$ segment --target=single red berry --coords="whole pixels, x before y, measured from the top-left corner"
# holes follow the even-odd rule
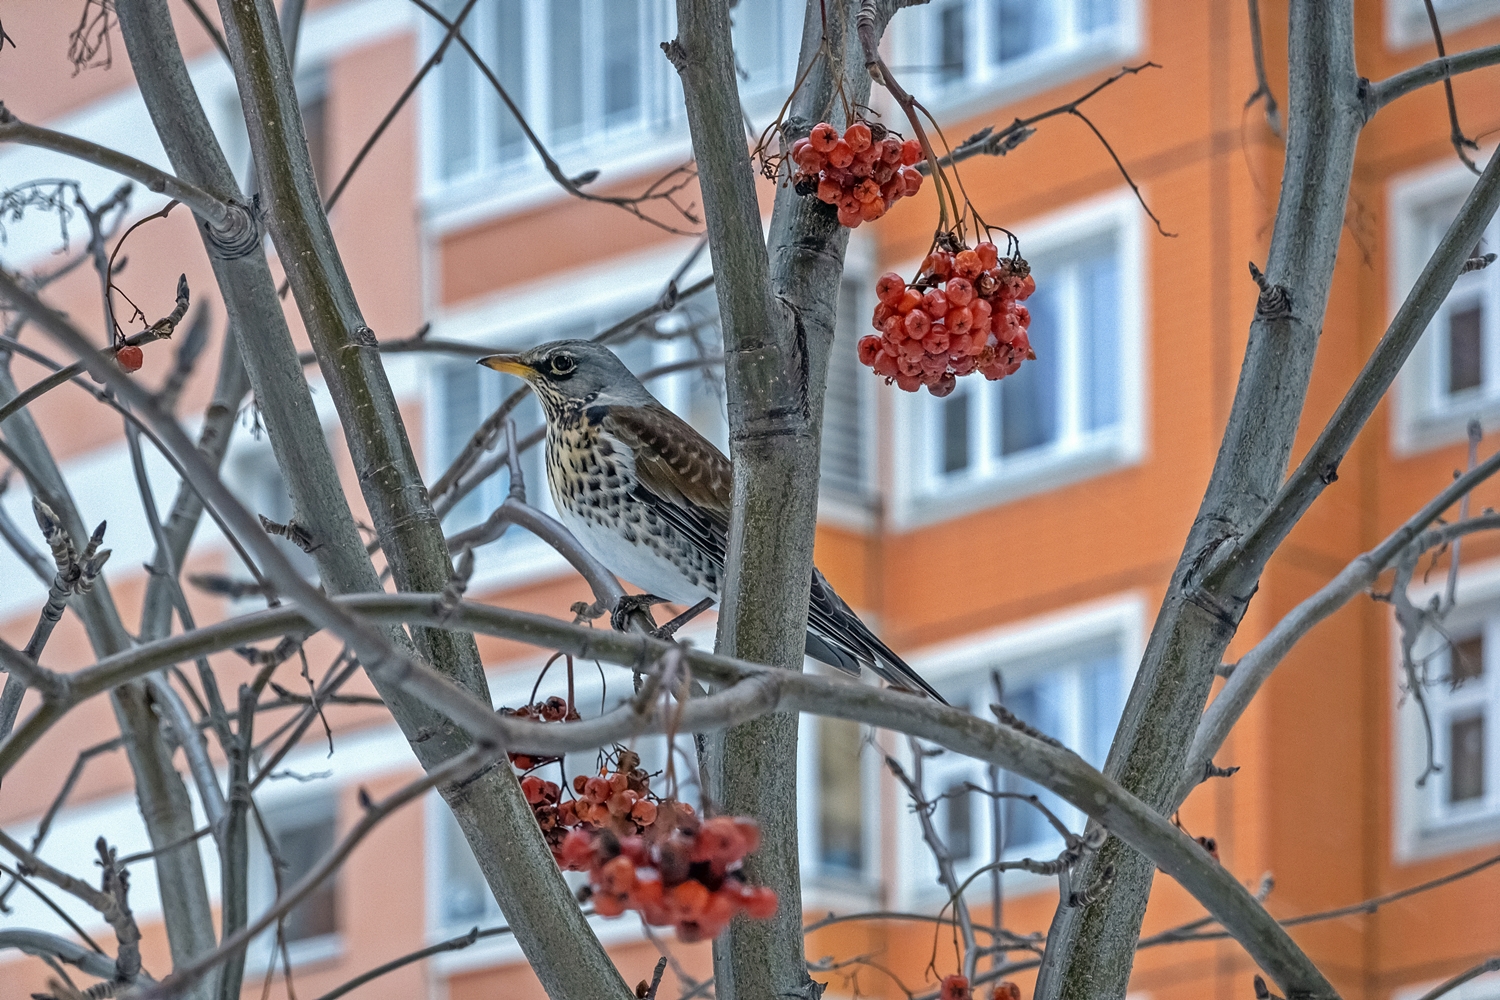
[[[928,290],[923,296],[922,307],[931,317],[941,319],[947,314],[950,304],[946,294],[940,289],[933,288]]]
[[[973,300],[974,292],[972,283],[967,279],[960,277],[953,277],[947,281],[945,290],[950,306],[959,307],[966,306]]]
[[[894,167],[901,165],[903,145],[901,140],[889,134],[880,144],[882,162]]]
[[[914,393],[921,387],[921,382],[919,377],[910,375],[898,374],[895,380],[898,387],[904,391]]]
[[[534,805],[543,801],[543,780],[535,776],[527,776],[521,782],[522,791],[529,803]]]
[[[873,366],[877,357],[881,352],[881,338],[874,335],[868,335],[858,340],[857,349],[860,363],[866,366]]]
[[[858,153],[871,148],[872,134],[868,125],[863,122],[856,121],[846,129],[843,138],[853,151]]]
[[[126,345],[117,350],[115,356],[118,363],[123,370],[129,373],[133,373],[139,370],[143,364],[143,353],[140,347],[133,345]]]
[[[940,279],[946,279],[952,272],[952,255],[942,251],[936,251],[928,255],[923,261],[919,270],[920,274],[929,274]]]
[[[903,315],[910,312],[921,304],[923,297],[922,293],[915,289],[908,288],[896,305],[897,311]]]
[[[837,128],[828,122],[819,122],[811,131],[808,137],[809,143],[814,150],[825,154],[833,149],[840,139]]]
[[[1013,982],[1006,980],[999,983],[995,986],[992,995],[992,1000],[1022,1000],[1022,994],[1019,986]]]
[[[842,187],[835,181],[825,176],[819,182],[816,197],[826,204],[835,204],[840,201],[843,191]]]
[[[847,142],[841,139],[826,153],[828,164],[841,169],[850,167],[854,161],[854,153]]]
[[[907,139],[902,146],[900,161],[903,165],[910,166],[915,164],[923,158],[924,154],[920,142],[915,139]]]
[[[906,196],[912,196],[919,192],[923,179],[923,175],[911,167],[905,167],[901,172],[901,176],[904,186],[903,191]]]
[[[904,297],[907,287],[905,280],[901,275],[895,272],[887,272],[876,279],[875,288],[877,298],[881,304],[889,306],[896,306]],[[878,307],[876,313],[878,323],[880,318]]]
[[[1025,278],[1021,279],[1020,287],[1015,296],[1016,300],[1023,301],[1035,292],[1036,284],[1034,276],[1028,274]]]
[[[998,262],[998,247],[991,241],[982,241],[973,248],[979,259],[982,267],[987,270],[996,267]]]
[[[914,309],[905,315],[904,325],[907,332],[913,339],[920,339],[927,334],[931,326],[931,319],[926,312],[920,309]]]
[[[580,795],[584,793],[585,787],[588,780],[587,775],[579,774],[573,780],[572,786],[575,793]]]

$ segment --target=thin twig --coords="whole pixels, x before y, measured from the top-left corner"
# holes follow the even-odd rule
[[[1443,81],[1450,126],[1450,140],[1458,157],[1470,171],[1477,175],[1481,172],[1472,158],[1468,154],[1468,150],[1478,150],[1478,143],[1465,135],[1459,122],[1451,76],[1445,73],[1443,77]],[[1444,41],[1436,12],[1432,0],[1423,0],[1439,58],[1443,60],[1446,56]]]

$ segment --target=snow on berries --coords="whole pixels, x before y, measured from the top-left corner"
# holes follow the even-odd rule
[[[767,919],[775,914],[779,900],[773,888],[749,885],[741,871],[743,860],[760,846],[760,828],[752,819],[720,816],[702,820],[688,803],[658,797],[650,790],[650,777],[634,752],[617,747],[596,775],[577,774],[570,785],[574,798],[564,799],[561,786],[531,773],[521,778],[521,788],[560,869],[587,872],[589,884],[580,897],[591,899],[598,914],[613,917],[633,909],[651,926],[673,926],[680,941],[692,942],[716,938],[736,914],[743,912],[755,919]],[[539,721],[561,721],[578,716],[559,698],[545,703],[507,712]],[[556,761],[512,754],[517,768]]]
[[[139,370],[143,364],[143,350],[138,346],[128,344],[118,348],[115,352],[115,359],[121,368],[128,373],[133,373]]]
[[[851,229],[883,216],[898,199],[917,193],[924,177],[913,167],[924,155],[920,144],[916,139],[903,140],[879,125],[855,120],[841,135],[835,126],[825,121],[815,126],[807,137],[797,140],[792,147],[793,185],[799,194],[816,196],[820,200],[837,208],[839,223]]]
[[[910,283],[894,272],[882,275],[876,282],[877,305],[871,321],[879,335],[867,335],[858,342],[859,361],[910,393],[925,385],[933,396],[941,397],[953,392],[957,378],[977,371],[990,381],[1001,379],[1017,371],[1024,360],[1035,358],[1029,339],[1030,312],[1022,303],[1036,288],[1028,263],[1019,256],[1000,258],[995,243],[983,242],[960,251],[936,250],[925,257],[916,280]]]

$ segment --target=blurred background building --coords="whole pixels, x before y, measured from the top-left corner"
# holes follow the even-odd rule
[[[1085,106],[1162,224],[1157,227],[1083,121],[1054,117],[1009,155],[965,161],[963,186],[986,220],[1016,232],[1037,276],[1032,337],[1038,358],[1002,384],[966,379],[943,401],[886,387],[854,359],[881,271],[914,272],[936,224],[930,189],[852,235],[827,398],[818,564],[896,650],[955,701],[984,716],[996,699],[1100,765],[1219,444],[1256,295],[1245,261],[1265,262],[1284,145],[1258,102],[1247,5],[1146,0],[936,0],[896,16],[886,41],[890,65],[936,115],[949,142],[1071,100],[1124,65],[1159,64],[1108,88]],[[1247,885],[1274,874],[1270,911],[1287,919],[1395,892],[1484,860],[1500,847],[1500,546],[1467,541],[1449,640],[1425,652],[1441,773],[1417,787],[1425,756],[1420,719],[1401,696],[1397,636],[1388,605],[1361,598],[1320,626],[1289,656],[1217,759],[1242,770],[1195,791],[1179,818]],[[596,333],[711,271],[695,240],[562,192],[488,82],[455,48],[398,114],[330,215],[365,316],[383,341],[403,340],[430,322],[429,340],[506,347]],[[691,157],[678,80],[657,46],[676,31],[668,0],[479,0],[465,29],[568,177],[599,169],[588,192],[634,194]],[[1269,566],[1230,658],[1440,490],[1466,461],[1466,423],[1500,417],[1500,268],[1465,275],[1329,490]],[[1299,454],[1332,411],[1474,179],[1453,153],[1441,87],[1429,87],[1384,109],[1364,133]],[[433,942],[504,923],[460,834],[436,798],[387,822],[285,926],[297,995],[315,998],[361,971]],[[801,732],[801,822],[807,918],[872,910],[934,914],[944,903],[934,864],[881,752],[907,757],[905,744],[840,721],[806,721]],[[297,50],[297,83],[312,155],[328,191],[444,33],[407,0],[330,0],[310,3]],[[1293,931],[1347,998],[1408,998],[1500,949],[1500,871]],[[0,95],[15,115],[167,165],[116,35],[110,64],[76,71],[67,54],[79,3],[5,5]],[[106,833],[123,854],[148,848],[108,704],[96,699],[50,735],[5,782],[0,823],[27,842],[82,751],[91,749],[40,854],[90,879],[93,838]],[[295,879],[359,816],[358,789],[392,789],[416,772],[407,744],[378,706],[331,706],[332,744],[315,725],[259,798]],[[32,406],[89,523],[109,518],[109,585],[131,621],[152,547],[115,415],[63,387]],[[514,383],[435,350],[386,356],[414,444],[435,479]],[[872,958],[824,973],[829,997],[900,996],[954,967],[951,943],[927,924],[894,919],[836,924],[809,937],[810,960]],[[1035,812],[1009,802],[999,814],[963,785],[1027,787],[964,759],[926,760],[928,793],[949,792],[935,816],[964,874],[997,856],[1051,857],[1061,842]],[[355,997],[540,997],[516,944],[500,934],[406,967],[357,990]],[[774,120],[795,78],[802,0],[739,0],[734,17],[744,115],[756,135]],[[175,275],[186,272],[218,345],[224,314],[187,211],[135,231],[118,282],[151,318],[169,310]],[[562,616],[589,592],[554,552],[515,529],[480,551],[470,597]],[[1132,997],[1248,996],[1252,964],[1231,941],[1154,946],[1138,955]],[[1422,0],[1357,0],[1359,68],[1374,80],[1432,57]],[[721,351],[712,291],[691,297],[617,350],[642,374]],[[185,5],[171,6],[199,95],[244,182],[251,162],[230,70]],[[224,474],[255,511],[286,521],[291,506],[265,437],[247,407]],[[649,382],[660,398],[721,444],[726,438],[721,369],[676,367]],[[0,148],[0,186],[71,177],[96,205],[120,183],[103,170],[34,149]],[[64,260],[57,215],[35,209],[4,222],[4,266],[44,271]],[[0,633],[23,645],[47,587],[8,548],[0,552]],[[1500,82],[1490,69],[1454,80],[1462,126],[1489,153],[1500,124]],[[1500,42],[1500,2],[1437,0],[1449,52]],[[1054,879],[1006,874],[1004,924],[1018,933],[1045,932],[1057,898]],[[544,656],[507,642],[483,641],[497,704],[525,703]],[[595,921],[630,983],[649,975],[658,950],[631,917]],[[150,862],[133,865],[133,907],[145,926],[148,969],[169,968]],[[100,337],[98,281],[86,265],[49,287],[47,297]],[[1286,113],[1286,0],[1261,3],[1270,88]],[[503,467],[447,514],[450,532],[481,521],[509,489]],[[13,951],[0,953],[0,993],[17,997],[44,986],[46,967]],[[1147,935],[1202,913],[1178,886],[1158,879]],[[66,928],[25,891],[9,891],[0,927]],[[205,520],[188,571],[237,572],[224,541]],[[44,657],[57,670],[92,662],[71,615]],[[179,408],[191,427],[209,398],[214,363],[202,363]],[[314,366],[307,369],[332,447],[350,471],[332,406]],[[689,977],[710,976],[708,949],[665,938]],[[257,605],[192,593],[200,622]],[[586,709],[608,697],[593,666],[580,664],[576,683]],[[13,476],[3,509],[30,533],[25,484]],[[169,347],[152,346],[140,377],[155,385],[170,368]],[[531,500],[548,507],[536,448],[524,464]],[[260,992],[270,943],[253,949],[245,989]],[[168,467],[150,458],[158,505],[176,488]],[[275,879],[260,848],[255,903],[272,898]],[[136,187],[130,218],[160,210],[164,198]],[[1500,998],[1498,976],[1453,997]],[[531,402],[515,414],[523,438],[541,419]],[[979,879],[971,903],[987,913],[994,887]],[[319,676],[337,648],[309,644]],[[658,205],[652,213],[687,231],[700,227]],[[68,252],[86,236],[75,210]],[[16,359],[22,386],[41,371]],[[1075,829],[1078,813],[1044,795]],[[541,693],[564,690],[555,667]]]

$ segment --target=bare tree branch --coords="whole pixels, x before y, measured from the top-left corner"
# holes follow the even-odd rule
[[[1451,76],[1500,63],[1500,45],[1493,45],[1464,52],[1451,57],[1444,56],[1404,71],[1369,87],[1368,100],[1371,114],[1393,101],[1416,90],[1436,82],[1449,80]]]

